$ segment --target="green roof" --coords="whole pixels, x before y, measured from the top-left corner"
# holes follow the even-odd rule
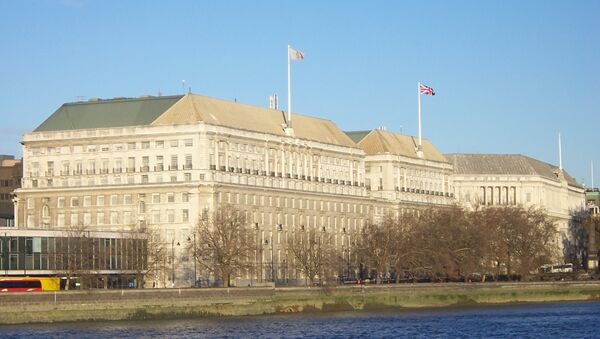
[[[65,103],[33,131],[36,132],[85,129],[120,127],[129,126],[148,125],[183,97],[179,95],[177,96],[145,97],[137,98],[101,99],[84,102]]]
[[[344,132],[354,143],[358,143],[367,135],[372,131],[370,130],[367,130],[363,131],[344,131]]]

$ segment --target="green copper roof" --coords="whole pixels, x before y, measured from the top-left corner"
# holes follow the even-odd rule
[[[112,99],[105,100],[101,99],[93,101],[70,103],[64,104],[40,125],[33,132],[86,129],[130,126],[148,125],[183,97],[180,95],[177,96],[148,97],[134,98]]]
[[[367,135],[371,132],[371,130],[367,130],[365,131],[345,131],[343,132],[351,138],[354,143],[358,143]]]

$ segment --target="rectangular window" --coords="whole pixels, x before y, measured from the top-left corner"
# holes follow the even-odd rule
[[[127,145],[127,149],[130,150],[135,150],[136,148],[136,143],[134,142],[128,142]]]
[[[130,211],[127,211],[123,212],[123,224],[127,225],[131,225],[132,223],[132,213]]]
[[[35,208],[35,200],[32,198],[27,198],[27,209],[31,209]]]
[[[75,226],[78,225],[78,214],[76,213],[72,213],[71,215],[70,224],[71,226]]]
[[[184,142],[185,147],[192,147],[193,145],[193,139],[185,139]]]
[[[167,212],[167,221],[170,223],[174,223],[175,221],[175,217],[174,210],[172,209],[168,209]]]
[[[98,196],[97,197],[97,206],[104,206],[105,202],[105,197],[104,195],[100,195]]]
[[[111,195],[110,198],[110,205],[113,206],[117,205],[118,203],[118,195]]]
[[[155,203],[160,203],[160,194],[153,194],[152,198],[152,202]]]
[[[178,156],[176,155],[171,155],[170,168],[168,169],[172,170],[176,170],[178,166]]]
[[[65,198],[63,197],[58,197],[57,202],[57,207],[60,208],[64,208],[65,206]]]
[[[155,147],[160,149],[164,148],[164,141],[160,140],[159,141],[155,141]]]
[[[100,225],[104,225],[105,223],[104,213],[100,212],[98,213],[97,214],[97,224]]]
[[[72,197],[71,200],[71,207],[78,207],[79,205],[79,198],[77,197]]]
[[[91,205],[92,197],[90,196],[84,196],[83,206],[86,207],[92,206]]]
[[[111,211],[110,214],[110,224],[113,225],[118,224],[118,212],[114,211]]]
[[[192,169],[192,156],[191,154],[187,154],[186,156],[185,154],[185,162],[184,169]]]
[[[64,227],[65,225],[65,215],[61,213],[57,215],[57,226],[60,227]]]
[[[184,173],[184,179],[186,182],[190,182],[192,180],[191,177],[191,173]]]
[[[178,140],[171,140],[170,143],[170,147],[178,147]]]
[[[152,213],[152,222],[156,224],[160,223],[160,210],[153,210]]]
[[[87,213],[86,211],[83,216],[83,222],[84,226],[88,226],[91,225],[91,213]]]
[[[150,143],[149,141],[145,141],[141,143],[142,150],[143,149],[149,149],[150,147]]]
[[[187,209],[183,209],[182,212],[182,221],[185,222],[189,221],[189,210]]]
[[[124,195],[124,202],[122,203],[127,204],[132,204],[132,196],[131,194],[128,194]]]
[[[167,196],[167,202],[172,203],[176,202],[175,201],[175,197],[174,193],[168,193]]]
[[[187,192],[183,192],[182,195],[182,202],[189,202],[189,193]]]

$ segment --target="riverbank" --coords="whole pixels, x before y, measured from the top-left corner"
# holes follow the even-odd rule
[[[273,314],[288,313],[352,311],[465,305],[517,303],[530,303],[583,300],[600,300],[600,282],[556,282],[552,283],[517,283],[431,284],[409,284],[374,286],[344,286],[332,288],[244,288],[111,290],[70,291],[33,293],[0,293],[0,324],[14,324],[77,321],[167,319]]]

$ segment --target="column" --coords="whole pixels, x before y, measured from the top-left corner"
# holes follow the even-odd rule
[[[214,153],[215,151],[215,166],[216,170],[218,170],[220,169],[219,158],[219,143],[218,139],[215,138],[214,140],[215,148]]]
[[[270,171],[269,166],[269,148],[267,143],[265,143],[265,171],[268,176]]]

